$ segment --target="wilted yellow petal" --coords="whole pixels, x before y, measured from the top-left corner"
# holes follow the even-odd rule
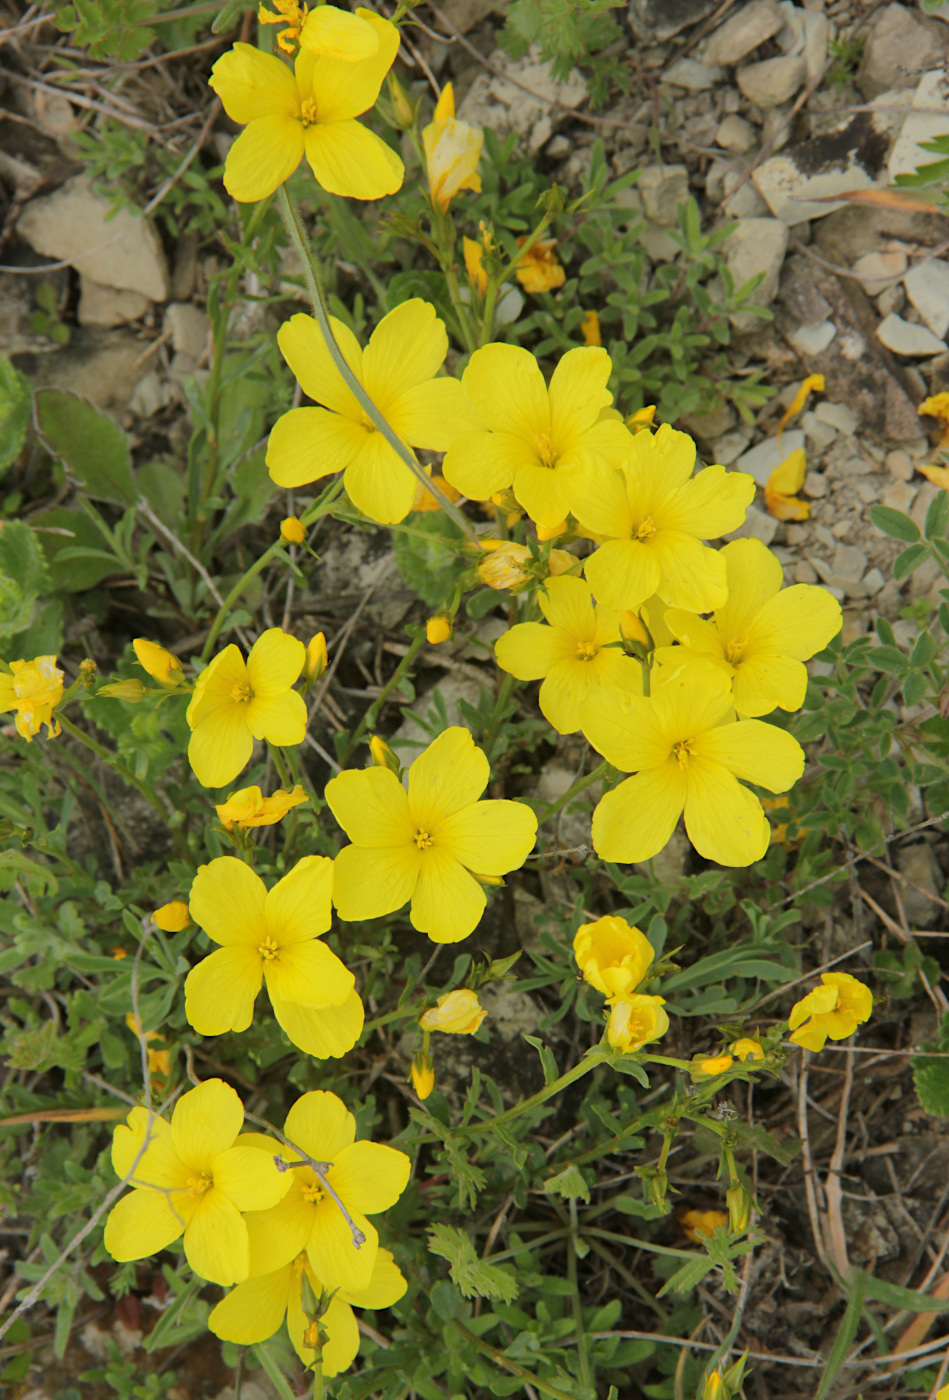
[[[802,410],[812,390],[824,391],[825,382],[823,374],[813,374],[805,378],[801,384],[792,402],[787,409],[779,422],[776,435],[780,436],[787,422]]]

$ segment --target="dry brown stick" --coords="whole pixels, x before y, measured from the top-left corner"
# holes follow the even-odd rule
[[[818,1258],[826,1270],[828,1263],[827,1251],[825,1245],[825,1220],[820,1209],[818,1198],[818,1180],[810,1146],[807,1107],[808,1052],[804,1051],[798,1077],[798,1128],[801,1139],[806,1198],[812,1233]]]
[[[826,1203],[827,1237],[828,1251],[839,1274],[844,1278],[848,1277],[850,1270],[846,1234],[842,1213],[843,1194],[841,1181],[846,1153],[846,1136],[847,1122],[853,1078],[853,1054],[849,1053],[846,1060],[845,1076],[838,1113],[837,1138],[824,1187]]]

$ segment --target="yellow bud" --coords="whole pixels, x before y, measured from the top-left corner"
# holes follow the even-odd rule
[[[455,117],[455,107],[453,89],[453,84],[449,81],[445,85],[437,102],[433,116],[433,121],[438,122],[445,121]]]
[[[731,1066],[733,1062],[732,1056],[727,1054],[700,1060],[697,1067],[706,1075],[713,1076],[726,1072]]]
[[[171,933],[181,931],[187,927],[191,922],[188,904],[183,901],[172,901],[162,906],[154,911],[152,918],[157,927],[163,931]]]
[[[397,757],[393,751],[380,736],[373,736],[368,740],[374,766],[387,768],[399,777],[401,773],[401,766]]]
[[[638,644],[648,649],[652,647],[652,638],[636,612],[631,610],[623,610],[620,616],[620,631],[624,640]]]
[[[305,530],[301,521],[294,515],[281,520],[280,530],[281,538],[287,542],[298,545],[303,544],[305,540]]]
[[[728,1208],[730,1229],[734,1233],[739,1233],[745,1230],[749,1224],[752,1203],[749,1194],[739,1182],[735,1181],[726,1192],[726,1204]]]
[[[419,1099],[424,1100],[430,1095],[434,1087],[435,1081],[433,1063],[430,1056],[419,1052],[413,1060],[411,1067],[411,1081]]]
[[[324,634],[320,632],[312,637],[307,646],[303,672],[304,679],[307,685],[321,678],[327,669],[328,661],[326,644]]]
[[[114,960],[122,960],[128,956],[127,950],[120,946],[116,946],[111,951],[111,955]]]
[[[150,692],[139,679],[128,679],[119,682],[113,683],[100,687],[96,694],[100,697],[118,698],[134,703],[141,701]]]
[[[86,658],[80,663],[79,674],[79,682],[85,689],[89,688],[97,670],[96,662],[90,658]]]
[[[132,641],[137,660],[146,672],[163,685],[170,688],[175,688],[185,680],[179,659],[164,648],[144,638],[137,638]]]
[[[724,1400],[724,1389],[722,1375],[718,1371],[714,1371],[707,1376],[702,1394],[702,1400]]]
[[[451,619],[446,614],[439,614],[428,619],[426,626],[426,637],[428,642],[433,645],[437,645],[451,639],[453,635],[453,628]]]
[[[742,1061],[764,1058],[764,1051],[760,1041],[756,1039],[746,1037],[735,1042],[730,1048],[733,1055]]]
[[[628,416],[625,421],[627,428],[636,433],[648,429],[654,420],[656,409],[656,405],[644,407]]]
[[[402,129],[409,130],[415,125],[417,110],[407,91],[391,71],[388,78],[389,91],[396,121]]]
[[[454,1034],[474,1034],[487,1016],[487,1012],[481,1007],[476,992],[463,988],[446,993],[439,997],[436,1005],[426,1010],[418,1020],[423,1030]]]
[[[527,547],[509,541],[481,540],[482,548],[488,551],[488,555],[477,567],[477,572],[483,583],[496,590],[515,590],[526,586],[528,579],[524,566],[530,561],[530,552]]]

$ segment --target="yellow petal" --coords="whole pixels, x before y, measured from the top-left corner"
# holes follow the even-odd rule
[[[767,483],[768,490],[778,495],[793,496],[802,488],[806,473],[806,453],[802,447],[790,453],[772,472]]]
[[[256,947],[265,933],[264,912],[267,894],[263,881],[245,862],[234,857],[223,856],[199,867],[191,888],[189,906],[192,917],[216,943],[229,946],[242,944]]]
[[[279,115],[296,118],[299,114],[297,91],[292,73],[281,60],[246,43],[237,43],[214,63],[209,84],[220,98],[227,114],[234,121],[245,124],[268,115]]]
[[[288,947],[282,947],[276,957],[264,963],[264,973],[271,1000],[277,999],[301,1005],[307,1008],[321,1008],[340,1005],[348,1000],[356,983],[353,975],[330,949],[317,938],[304,942],[296,942]]]
[[[192,733],[188,749],[188,759],[197,780],[205,787],[223,787],[231,784],[251,759],[253,748],[253,737],[248,727],[244,706],[232,704],[220,707],[197,724]]]
[[[236,1287],[212,1310],[207,1323],[209,1330],[220,1339],[244,1345],[250,1345],[268,1340],[279,1330],[283,1322],[294,1277],[292,1266],[288,1265],[272,1273],[249,1279]]]
[[[591,460],[571,474],[566,484],[572,512],[585,528],[594,534],[628,541],[633,529],[626,472],[616,470],[600,461]],[[597,593],[598,600],[606,601],[605,595]]]
[[[656,511],[656,525],[661,530],[683,531],[702,539],[712,539],[736,529],[745,519],[746,509],[755,496],[755,479],[747,473],[731,472],[720,466],[710,466],[701,471]]]
[[[470,499],[488,500],[497,493],[510,487],[516,472],[529,458],[529,449],[522,438],[507,432],[466,431],[453,440],[448,449],[443,464],[444,478]]]
[[[634,539],[609,540],[588,557],[584,565],[584,573],[598,601],[617,610],[636,610],[665,583],[668,573],[662,564],[675,562],[675,554],[670,549],[667,560],[662,558],[654,543],[658,537],[654,536],[647,542]],[[699,549],[704,548],[687,536],[681,536]],[[669,590],[665,587],[663,593],[664,599]]]
[[[328,409],[360,423],[362,409],[335,364],[320,330],[312,317],[298,313],[282,324],[277,334],[278,345],[291,370],[307,396]],[[362,364],[362,351],[354,335],[344,323],[331,316],[330,325],[335,340],[347,365],[357,379],[361,380]]]
[[[725,767],[738,778],[755,784],[775,793],[785,793],[802,776],[805,760],[804,753],[797,741],[785,731],[756,719],[750,719],[708,730],[690,742],[693,752]]]
[[[294,1045],[317,1058],[340,1058],[351,1050],[362,1033],[364,1022],[364,1007],[358,993],[354,989],[342,1004],[314,1007],[283,999],[272,988],[270,992],[275,1017]]]
[[[311,70],[303,69],[312,75],[304,78],[316,101],[319,122],[339,122],[358,116],[373,106],[377,99],[384,79],[395,58],[400,43],[398,27],[365,8],[358,8],[355,14],[373,27],[379,40],[379,47],[374,55],[358,62],[319,55]]]
[[[311,939],[327,931],[331,924],[331,900],[333,881],[333,861],[321,856],[307,856],[300,860],[287,875],[282,878],[266,896],[264,915],[265,926],[281,947]]]
[[[581,717],[584,732],[594,748],[616,767],[628,772],[657,768],[663,765],[669,757],[672,744],[663,729],[653,701],[646,698],[619,693],[604,686],[592,691],[583,706]]]
[[[349,418],[322,408],[304,407],[291,410],[279,418],[271,430],[267,448],[266,463],[271,477],[278,485],[291,489],[308,484],[330,474],[344,470],[359,452],[365,440],[367,430]]]
[[[465,392],[479,418],[492,430],[511,434],[531,444],[536,434],[550,434],[550,407],[546,385],[536,360],[530,352],[517,346],[495,343],[475,350],[461,379]]]
[[[682,531],[662,529],[647,541],[660,569],[660,577],[656,589],[662,599],[671,606],[698,612],[708,611],[721,606],[727,598],[726,568],[720,552],[709,548],[693,535]]]
[[[182,1096],[176,1104],[171,1125],[174,1148],[180,1159],[197,1172],[213,1174],[215,1159],[232,1146],[242,1127],[244,1116],[243,1105],[235,1090],[219,1079],[209,1079]]]
[[[367,1218],[358,1212],[351,1212],[355,1224],[367,1236],[365,1241],[357,1251],[349,1227],[335,1203],[327,1196],[315,1208],[307,1249],[309,1263],[317,1277],[327,1288],[360,1289],[369,1286],[378,1248],[378,1232]]]
[[[574,641],[591,641],[596,634],[596,619],[589,585],[579,578],[572,576],[561,576],[547,579],[537,601],[546,619],[553,627],[563,629]]]
[[[370,397],[384,413],[390,403],[410,389],[433,379],[444,362],[449,346],[444,324],[430,303],[416,297],[401,304],[383,318],[373,332],[363,357],[363,381]]]
[[[807,684],[807,672],[804,664],[778,652],[757,651],[737,666],[733,682],[734,705],[740,715],[748,717],[763,716],[780,707],[788,711],[800,709],[804,701]]]
[[[778,440],[786,424],[803,409],[812,390],[823,392],[825,385],[824,375],[818,373],[807,376],[802,382],[794,398],[780,420],[777,429]],[[800,488],[795,486],[794,491]]]
[[[125,1124],[118,1124],[114,1130],[111,1157],[113,1168],[120,1179],[127,1178],[148,1136],[150,1142],[160,1138],[170,1143],[170,1126],[159,1116],[152,1114],[142,1105],[132,1109]]]
[[[332,1300],[322,1320],[328,1336],[322,1352],[323,1376],[332,1378],[349,1368],[358,1354],[360,1333],[352,1308],[338,1293]],[[298,1355],[305,1361],[312,1361],[314,1353],[312,1348],[307,1348],[302,1339],[302,1328],[295,1327],[288,1313],[288,1331]],[[300,1309],[300,1322],[306,1321]]]
[[[319,55],[325,55],[349,61],[365,59],[377,54],[379,47],[379,33],[363,19],[331,4],[321,4],[309,13],[300,33],[299,40],[301,47]]]
[[[638,773],[607,793],[600,801],[593,814],[592,837],[595,850],[603,860],[626,863],[647,860],[662,850],[671,836],[685,803],[685,784],[680,766],[674,758],[669,758],[662,766]]]
[[[337,1095],[327,1091],[311,1091],[301,1096],[290,1109],[284,1125],[285,1135],[306,1154],[317,1160],[333,1160],[355,1140],[356,1123],[353,1115]]]
[[[276,626],[266,630],[255,642],[248,656],[247,663],[248,676],[255,697],[272,697],[286,691],[298,679],[305,660],[305,647],[301,641]]]
[[[303,133],[307,160],[319,185],[330,193],[365,200],[374,200],[399,191],[404,178],[404,167],[400,158],[380,137],[356,120],[329,120],[309,127]]]
[[[268,197],[295,171],[304,154],[305,135],[303,126],[297,118],[285,115],[269,114],[254,119],[238,137],[227,153],[224,175],[225,189],[238,202],[254,202]]]
[[[691,842],[701,856],[727,866],[747,866],[765,855],[770,839],[770,828],[759,801],[749,790],[741,785],[727,768],[703,756],[693,755],[689,761],[686,774],[685,827]]]
[[[264,1212],[250,1212],[245,1216],[250,1248],[250,1276],[255,1277],[272,1273],[293,1261],[305,1247],[312,1222],[313,1206],[302,1197],[301,1170],[286,1172],[291,1179],[287,1195],[274,1207]],[[292,1160],[294,1154],[287,1149],[277,1146],[285,1160]]]
[[[103,1241],[106,1249],[119,1263],[144,1258],[156,1253],[173,1243],[183,1233],[184,1221],[174,1211],[163,1193],[153,1190],[144,1189],[131,1191],[114,1206],[106,1221]]]
[[[185,1255],[191,1267],[202,1279],[225,1286],[244,1281],[248,1277],[249,1253],[247,1229],[242,1216],[232,1202],[221,1192],[212,1187],[201,1199],[184,1232]]]
[[[398,523],[409,514],[413,506],[416,487],[416,479],[379,432],[367,434],[357,455],[347,468],[344,477],[345,488],[353,504],[371,519],[384,524]]]
[[[480,874],[500,876],[520,867],[533,847],[536,838],[537,822],[535,814],[525,803],[505,800],[489,800],[472,804],[450,815],[438,826],[437,845],[467,868],[476,870]]]
[[[411,898],[417,883],[422,854],[413,841],[395,847],[359,846],[354,844],[341,850],[335,861],[334,902],[340,917],[347,922],[379,917],[397,911]]]
[[[567,661],[576,656],[576,644],[562,629],[535,622],[516,624],[495,642],[495,656],[500,667],[521,680],[535,680],[545,677],[557,663]]]
[[[407,1185],[411,1168],[411,1159],[404,1153],[388,1146],[367,1141],[355,1142],[338,1152],[326,1178],[349,1209],[369,1215],[381,1212],[395,1205]]]
[[[393,847],[412,842],[416,830],[409,816],[408,798],[399,780],[388,768],[374,767],[359,771],[348,770],[328,781],[325,790],[325,798],[336,819],[349,838],[361,846],[378,847]]]
[[[652,703],[666,741],[671,745],[686,740],[690,741],[719,724],[730,708],[731,700],[729,676],[721,667],[705,657],[699,657],[694,661],[679,667],[668,675],[661,675],[653,688]]]
[[[459,436],[475,428],[476,423],[460,382],[443,376],[409,388],[390,404],[386,413],[387,420],[395,432],[409,445],[434,451],[447,451]]]
[[[453,88],[453,84],[450,80],[444,86],[435,106],[433,117],[433,122],[442,122],[454,117],[456,113]]]
[[[214,1185],[241,1211],[262,1211],[272,1208],[286,1195],[290,1185],[288,1174],[279,1172],[273,1162],[273,1153],[280,1150],[276,1143],[272,1144],[272,1151],[265,1151],[252,1146],[243,1146],[238,1143],[217,1157],[214,1164]]]
[[[726,641],[732,638],[744,638],[749,628],[764,606],[781,590],[783,583],[783,571],[780,562],[761,541],[754,539],[740,539],[729,543],[720,551],[726,565],[728,594],[727,602],[716,614],[716,622]]]
[[[452,943],[460,941],[474,931],[485,908],[486,900],[482,887],[451,854],[434,846],[423,852],[418,882],[412,897],[410,917],[413,927],[439,943]]]
[[[391,1306],[403,1296],[407,1290],[407,1285],[392,1255],[387,1249],[379,1248],[370,1283],[366,1288],[358,1291],[341,1290],[341,1296],[352,1305],[364,1308],[379,1309]]]
[[[551,438],[557,450],[562,451],[591,429],[597,421],[601,409],[612,404],[612,397],[606,385],[612,371],[612,363],[606,350],[594,347],[572,349],[562,356],[553,373],[549,387],[549,398],[551,418]]]
[[[411,764],[408,776],[408,807],[414,827],[433,834],[444,818],[478,800],[488,783],[490,768],[484,753],[476,747],[470,731],[460,726],[452,726],[442,732]]]
[[[949,490],[949,468],[932,465],[921,465],[916,469],[934,484],[943,489]]]
[[[695,613],[676,608],[669,608],[665,614],[665,623],[675,638],[691,651],[700,653],[724,660],[724,646],[722,635],[714,623],[700,617]],[[669,647],[656,650],[669,651]]]
[[[552,469],[535,461],[523,461],[517,466],[512,485],[517,501],[534,521],[541,527],[552,528],[564,520],[569,510],[569,500],[565,486],[565,470],[559,467]]]
[[[825,647],[840,630],[842,623],[841,605],[826,589],[811,585],[795,585],[782,591],[766,603],[751,622],[748,631],[748,642],[743,654],[752,655],[758,651],[777,651],[801,661],[806,660]]]
[[[231,1031],[241,1032],[249,1028],[253,1018],[254,1003],[262,984],[262,958],[255,947],[242,944],[217,949],[195,966],[188,975],[185,985],[185,1011],[188,1022],[200,1035],[215,1036]]]

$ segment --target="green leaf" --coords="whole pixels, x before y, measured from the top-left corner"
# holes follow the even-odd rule
[[[579,1168],[572,1163],[545,1182],[543,1188],[546,1193],[557,1193],[564,1199],[576,1199],[581,1197],[589,1203],[590,1197],[590,1190]]]
[[[0,647],[7,648],[15,635],[26,631],[33,621],[35,603],[41,594],[48,591],[50,586],[49,571],[32,529],[22,521],[6,521],[0,529]]]
[[[63,460],[69,471],[91,498],[125,506],[134,505],[138,499],[127,438],[113,419],[98,410],[91,402],[72,393],[54,389],[44,389],[37,392],[35,399],[37,429],[49,450]]]
[[[874,505],[870,511],[871,520],[878,528],[891,537],[906,543],[912,543],[920,539],[920,531],[913,521],[905,514],[894,509],[880,505]]]
[[[851,1291],[846,1311],[840,1325],[817,1392],[813,1400],[825,1400],[854,1340],[863,1310],[866,1286],[866,1275],[858,1269],[851,1277],[850,1282]]]
[[[459,1228],[438,1223],[430,1228],[428,1246],[430,1252],[444,1258],[449,1262],[451,1278],[465,1298],[470,1298],[475,1296],[500,1299],[507,1303],[513,1302],[519,1291],[517,1281],[510,1272],[500,1266],[492,1265],[479,1259],[468,1235]]]
[[[15,369],[5,357],[0,354],[0,475],[17,459],[23,446],[30,417],[31,395],[29,383],[21,373]]]
[[[401,574],[407,586],[417,593],[430,608],[438,607],[448,599],[457,580],[467,567],[466,562],[451,548],[439,543],[443,539],[453,541],[461,538],[461,532],[457,526],[440,512],[423,513],[413,512],[407,522],[414,531],[419,531],[432,539],[419,538],[416,534],[408,534],[397,529],[393,531],[393,543],[396,560]]]
[[[914,1084],[920,1104],[925,1112],[937,1117],[949,1117],[949,1059],[940,1059],[919,1057],[912,1060]]]
[[[930,556],[932,546],[921,541],[911,545],[900,554],[894,562],[893,571],[894,578],[898,580],[908,576]]]
[[[924,523],[923,532],[927,540],[932,540],[944,537],[949,523],[949,494],[944,490],[939,490],[928,507]]]
[[[525,1034],[524,1039],[536,1049],[540,1058],[546,1087],[554,1082],[559,1076],[559,1070],[553,1053],[539,1038]]]
[[[92,588],[105,577],[126,572],[125,567],[118,557],[104,553],[104,539],[93,522],[83,511],[54,507],[31,516],[31,523],[37,528],[38,539],[49,565],[53,586],[57,591],[78,592]],[[60,558],[66,550],[82,549],[88,551],[78,559]]]

